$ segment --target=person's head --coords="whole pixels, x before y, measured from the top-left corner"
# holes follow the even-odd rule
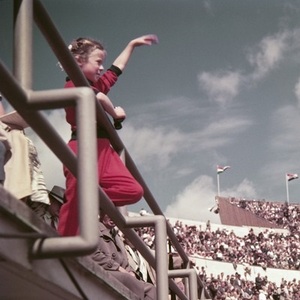
[[[84,38],[80,37],[72,41],[68,47],[82,71],[87,78],[89,80],[93,82],[97,81],[100,76],[102,71],[104,70],[103,63],[106,57],[106,52],[103,46],[100,42],[90,38]]]
[[[102,210],[100,210],[100,213],[99,218],[100,222],[104,224],[104,226],[108,228],[109,229],[111,229],[115,227],[116,226],[112,219]]]

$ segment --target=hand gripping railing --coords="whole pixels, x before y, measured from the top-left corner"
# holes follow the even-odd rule
[[[195,271],[189,268],[189,259],[176,238],[171,228],[127,151],[108,119],[102,107],[95,101],[95,97],[87,82],[41,3],[37,0],[15,0],[14,61],[14,78],[0,61],[0,72],[1,76],[0,89],[3,94],[26,121],[61,161],[78,178],[79,208],[79,227],[80,235],[73,237],[54,237],[36,240],[32,249],[32,256],[37,258],[48,257],[58,257],[64,255],[84,255],[92,252],[96,246],[98,235],[97,231],[98,193],[101,199],[101,204],[118,226],[157,272],[157,283],[158,299],[165,299],[168,292],[168,282],[171,289],[182,299],[188,299],[177,286],[171,278],[175,276],[189,277],[190,282],[188,294],[192,300],[197,299],[194,290],[194,279]],[[97,171],[95,167],[96,155],[96,135],[95,120],[89,117],[95,113],[95,106],[97,114],[97,122],[101,122],[109,132],[112,145],[118,153],[122,153],[127,167],[144,188],[144,197],[155,215],[151,217],[133,218],[124,217],[107,197],[97,183]],[[44,91],[32,91],[32,17],[65,70],[71,79],[79,88]],[[77,160],[75,156],[44,116],[38,110],[59,108],[74,104],[81,114],[77,114],[79,153]],[[166,251],[166,230],[170,240],[182,259],[185,270],[168,271]],[[149,249],[131,227],[154,226],[156,238],[156,253],[155,258]],[[91,199],[87,208],[83,202],[84,198]]]

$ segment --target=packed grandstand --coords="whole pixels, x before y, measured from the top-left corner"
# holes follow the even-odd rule
[[[199,277],[204,284],[202,299],[283,299],[300,300],[300,205],[277,202],[270,202],[263,200],[252,200],[217,197],[216,201],[218,207],[215,213],[219,213],[222,225],[188,220],[168,219],[178,239],[188,255]],[[138,229],[139,234],[149,247],[153,249],[155,239],[154,232],[150,227]],[[176,253],[171,249],[169,254],[176,259]]]

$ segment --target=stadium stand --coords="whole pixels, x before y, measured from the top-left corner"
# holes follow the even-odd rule
[[[300,258],[299,251],[300,247],[299,230],[299,205],[274,202],[231,198],[217,198],[218,210],[223,224],[213,224],[208,221],[202,222],[169,218],[168,220],[175,234],[190,258],[199,277],[206,284],[201,294],[202,299],[261,299],[262,293],[267,299],[300,300]],[[147,245],[152,248],[155,240],[154,232],[148,229],[141,228],[139,233]]]
[[[217,201],[219,205],[219,213],[222,224],[237,226],[253,226],[257,227],[278,228],[282,228],[282,227],[254,214],[248,210],[242,209],[236,205],[234,205],[228,198],[218,197]]]

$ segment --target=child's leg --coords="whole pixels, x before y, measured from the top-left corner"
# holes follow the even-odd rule
[[[112,148],[108,139],[98,139],[98,173],[100,176],[99,183],[103,190],[116,206],[122,206],[138,202],[143,197],[143,190],[139,183],[136,181],[120,159],[116,152]],[[77,180],[68,169],[64,168],[64,172],[66,179],[65,203],[61,206],[59,217],[58,231],[61,235],[68,236],[73,236],[78,234],[77,182]],[[68,143],[72,150],[77,154],[77,141],[72,141]]]
[[[66,236],[74,236],[78,234],[78,224],[77,189],[77,180],[69,170],[65,168],[64,173],[66,177],[65,203],[61,206],[59,214],[58,231],[61,235]]]
[[[64,166],[64,174],[66,179],[65,202],[61,207],[59,214],[58,231],[61,235],[66,236],[74,236],[78,234],[78,221],[77,186],[77,180],[69,170]],[[68,145],[74,153],[77,153],[77,140],[73,140],[68,143]]]
[[[110,145],[109,140],[105,139],[98,139],[98,171],[100,175],[100,185],[104,191],[116,206],[121,206],[136,203],[142,198],[143,194],[143,190],[139,183],[135,180],[124,164],[121,160],[118,155]]]

